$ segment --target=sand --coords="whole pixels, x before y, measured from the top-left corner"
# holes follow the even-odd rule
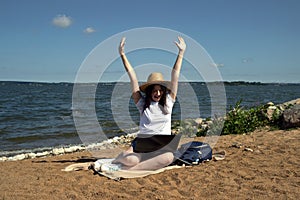
[[[296,129],[287,131],[281,130],[269,131],[265,129],[256,131],[247,135],[234,135],[220,136],[213,152],[226,150],[226,160],[218,161],[212,161],[188,168],[175,169],[158,174],[148,176],[143,178],[129,179],[124,179],[120,181],[115,181],[89,171],[79,171],[65,172],[60,170],[71,164],[92,161],[96,158],[88,151],[63,155],[17,161],[0,162],[0,199],[117,199],[300,199],[300,193],[300,129]],[[102,157],[112,157],[119,153],[120,148],[101,151]],[[249,148],[254,151],[246,151],[245,148]],[[201,137],[195,140],[202,141]]]

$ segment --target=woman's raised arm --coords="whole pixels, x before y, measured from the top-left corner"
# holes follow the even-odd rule
[[[170,92],[171,97],[175,100],[176,98],[178,86],[178,81],[182,64],[183,57],[186,47],[186,46],[185,42],[183,38],[179,36],[178,39],[179,42],[175,41],[175,43],[179,50],[177,58],[173,67],[173,68],[171,76],[171,94]]]
[[[133,68],[129,62],[124,52],[125,41],[126,39],[127,38],[123,37],[120,43],[119,48],[119,53],[121,57],[122,61],[126,71],[127,71],[129,77],[131,82],[132,94],[133,99],[135,103],[137,103],[141,97],[138,81],[136,74]]]

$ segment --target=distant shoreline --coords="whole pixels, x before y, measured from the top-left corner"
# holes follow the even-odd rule
[[[194,81],[180,81],[180,83],[193,83],[212,84],[217,84],[222,83],[226,85],[238,85],[242,84],[249,85],[268,85],[272,84],[277,85],[275,84],[286,85],[296,85],[300,84],[300,81],[299,83],[293,82],[267,82],[247,81],[212,81],[208,82],[200,81],[196,81],[192,80]],[[130,82],[118,82],[114,81],[108,82],[84,82],[80,83],[68,82],[50,82],[44,81],[46,82],[40,81],[16,81],[4,80],[0,80],[0,85],[12,83],[17,84],[72,84],[70,85],[79,84],[110,84],[123,83],[125,84]]]

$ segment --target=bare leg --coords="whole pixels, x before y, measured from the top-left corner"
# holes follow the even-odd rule
[[[115,163],[120,163],[126,166],[131,167],[137,165],[141,160],[141,156],[138,154],[133,152],[133,148],[131,146],[128,150],[123,152],[117,156],[117,158],[111,163],[117,164]]]
[[[164,153],[154,157],[141,162],[127,169],[130,170],[154,170],[162,168],[172,163],[174,158],[174,156],[172,152],[168,152]]]

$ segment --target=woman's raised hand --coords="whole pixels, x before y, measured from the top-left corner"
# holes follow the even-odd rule
[[[185,49],[186,49],[186,45],[184,39],[182,37],[178,36],[178,41],[180,42],[175,41],[175,43],[178,48],[180,53],[184,53]]]
[[[119,47],[119,53],[120,55],[124,55],[125,54],[124,51],[125,42],[126,38],[124,36],[121,40]]]

